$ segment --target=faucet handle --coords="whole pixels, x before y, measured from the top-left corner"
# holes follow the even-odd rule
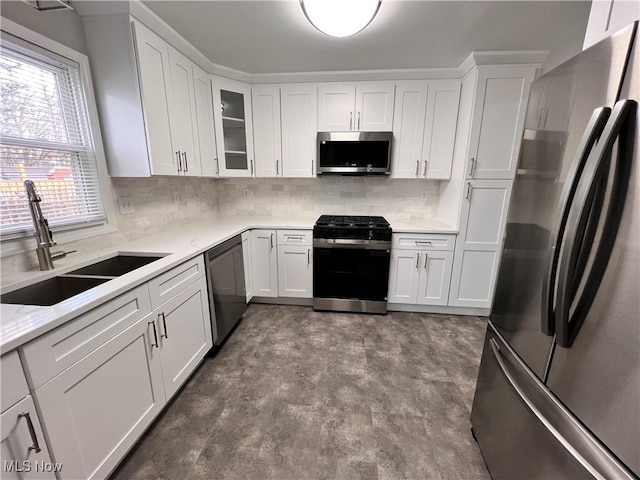
[[[61,251],[51,252],[51,258],[52,260],[56,260],[64,258],[69,254],[77,252],[77,250],[73,250],[69,251]]]

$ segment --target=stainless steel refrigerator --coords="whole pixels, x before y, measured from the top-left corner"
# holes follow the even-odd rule
[[[492,314],[488,326],[471,415],[472,429],[493,479],[636,478],[640,475],[640,164],[637,102],[640,98],[640,51],[636,23],[586,50],[533,82],[516,178],[513,187],[505,241]]]

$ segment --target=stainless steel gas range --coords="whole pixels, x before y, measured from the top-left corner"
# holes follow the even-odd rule
[[[323,215],[316,222],[313,232],[314,270],[313,277],[313,310],[327,310],[386,314],[392,230],[388,222],[381,216],[337,216]]]

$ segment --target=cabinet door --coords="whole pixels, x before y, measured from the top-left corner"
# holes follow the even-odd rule
[[[417,303],[425,305],[442,305],[446,306],[448,303],[449,291],[453,261],[453,252],[441,251],[421,251],[421,266],[418,291]]]
[[[365,131],[391,131],[393,126],[393,117],[395,84],[362,84],[357,86],[356,93],[356,112],[354,118],[354,130]]]
[[[424,163],[422,173],[425,178],[446,180],[450,178],[453,159],[460,95],[461,81],[437,81],[429,81],[426,109],[424,140],[422,151]]]
[[[467,181],[464,188],[466,193],[461,211],[460,232],[456,247],[449,300],[449,305],[468,307],[491,308],[504,235],[512,182],[507,180],[487,180],[485,181]]]
[[[355,85],[333,84],[321,84],[318,88],[318,97],[319,101],[318,110],[318,131],[324,132],[339,131],[346,131],[355,130],[355,113],[354,113],[356,89]]]
[[[213,82],[214,102],[214,116],[220,171],[220,177],[254,177],[253,140],[253,136],[251,112],[251,92],[248,84],[214,76]]]
[[[281,88],[282,138],[282,171],[284,177],[315,177],[316,137],[318,129],[317,123],[318,115],[318,102],[317,87],[313,85],[288,85]]]
[[[196,105],[197,127],[196,131],[197,135],[202,176],[205,177],[219,177],[219,172],[213,110],[213,100],[210,76],[198,66],[194,65],[193,70],[194,90]]]
[[[424,172],[421,168],[423,138],[425,127],[425,114],[427,99],[427,92],[428,84],[422,80],[417,82],[404,82],[397,85],[394,114],[393,129],[393,142],[392,174],[393,178],[417,178]]]
[[[277,257],[276,242],[276,230],[251,230],[251,259],[253,278],[252,287],[255,296],[270,297],[278,297],[278,291]]]
[[[286,297],[309,298],[313,297],[312,280],[313,267],[312,260],[312,246],[278,246],[278,292],[280,297]]]
[[[32,397],[28,395],[21,401],[5,411],[0,416],[0,458],[2,462],[2,479],[22,479],[26,480],[35,479],[55,479],[56,477],[53,471],[60,471],[60,464],[51,464],[51,459]],[[36,470],[36,463],[40,465],[45,464],[50,464],[51,471]],[[41,450],[36,452],[35,445]]]
[[[166,399],[169,400],[194,370],[212,346],[212,336],[207,291],[206,277],[201,277],[157,309],[154,313],[157,324],[158,334],[160,338],[163,381]]]
[[[170,121],[174,150],[174,154],[179,155],[178,162],[178,172],[187,176],[201,176],[199,153],[196,145],[197,133],[197,119],[193,84],[193,63],[186,57],[170,46],[169,53],[172,93],[170,107]]]
[[[166,402],[162,383],[161,352],[156,343],[160,333],[152,331],[155,318],[150,314],[82,359],[36,390],[35,394],[49,438],[51,451],[56,461],[64,465],[62,473],[63,478],[101,479],[107,477],[161,410]]]
[[[242,233],[242,246],[244,270],[245,282],[246,295],[246,299],[247,303],[253,298],[253,276],[252,272],[251,249],[251,231],[246,231]]]
[[[421,253],[417,250],[402,250],[392,249],[391,254],[390,274],[389,283],[388,302],[393,303],[416,304],[417,300]]]
[[[467,168],[468,178],[485,179],[514,179],[525,118],[530,86],[535,74],[535,67],[526,67],[515,69],[511,67],[488,67],[479,69],[476,90],[471,130],[469,156]]]
[[[138,22],[132,22],[132,28],[136,49],[138,73],[141,93],[151,173],[157,175],[178,175],[176,155],[173,147],[170,122],[171,88],[169,53],[169,45],[159,37]]]
[[[252,87],[252,111],[254,140],[255,172],[255,177],[275,177],[282,176],[282,153],[280,107],[280,87],[272,87]]]

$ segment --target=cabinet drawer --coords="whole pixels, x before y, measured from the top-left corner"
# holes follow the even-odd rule
[[[205,274],[204,256],[200,255],[162,274],[148,282],[152,308],[156,308],[186,287]]]
[[[288,245],[301,245],[308,246],[312,245],[312,230],[277,230],[277,246]]]
[[[151,312],[149,293],[146,285],[142,285],[98,307],[27,344],[22,350],[26,373],[33,388],[37,388],[49,380],[92,352]]]
[[[456,235],[446,234],[393,234],[392,239],[392,248],[399,249],[439,250],[453,251],[455,246],[455,241]]]
[[[0,412],[4,412],[8,408],[15,404],[29,393],[26,381],[17,350],[15,350],[0,357]]]

